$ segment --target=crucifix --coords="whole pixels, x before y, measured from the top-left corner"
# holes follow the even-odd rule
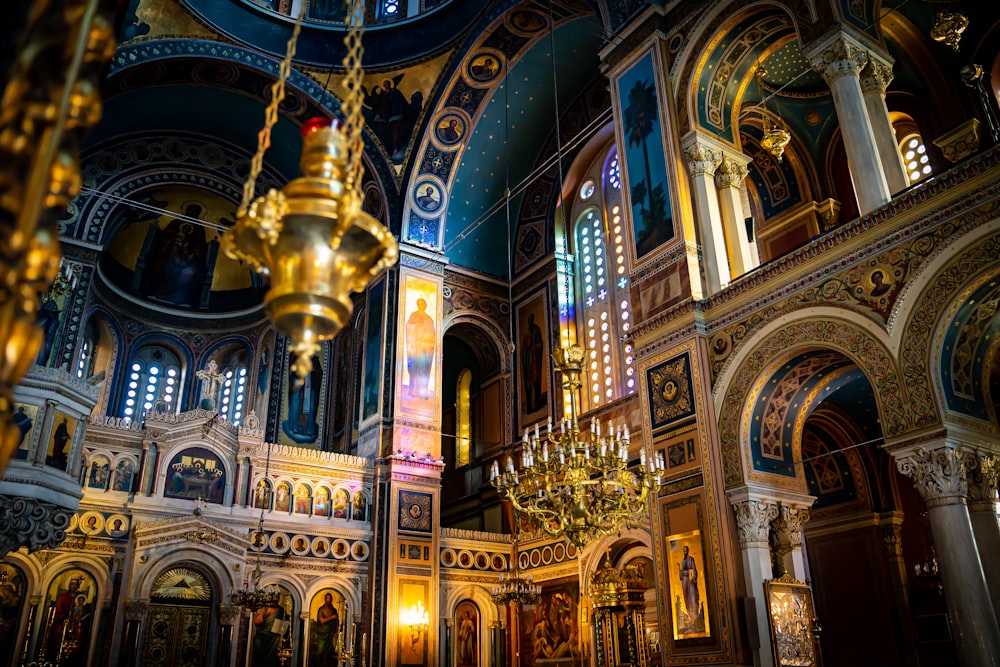
[[[195,373],[196,377],[203,382],[202,383],[200,402],[205,410],[214,408],[215,400],[219,386],[225,378],[222,374],[218,372],[218,365],[215,360],[210,360],[206,368]],[[211,405],[206,407],[206,401],[210,401]]]

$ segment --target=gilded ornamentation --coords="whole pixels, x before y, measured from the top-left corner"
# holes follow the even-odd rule
[[[927,451],[922,447],[897,457],[896,464],[897,470],[902,474],[913,479],[914,484],[928,508],[943,505],[964,503],[968,492],[968,485],[966,471],[969,464],[975,465],[974,455],[970,458],[969,454],[956,447],[945,445]]]
[[[890,523],[883,523],[880,525],[883,535],[883,541],[887,555],[892,560],[897,560],[902,558],[902,522],[892,522]]]
[[[652,427],[656,429],[666,425],[671,422],[691,416],[695,411],[691,387],[689,355],[683,354],[648,370],[647,376]]]
[[[772,641],[776,667],[813,667],[818,664],[813,629],[815,614],[810,587],[794,579],[786,574],[780,578],[767,582],[765,586]]]
[[[693,176],[706,174],[713,175],[722,160],[721,156],[718,153],[702,143],[697,141],[689,146],[685,152],[689,173]]]
[[[741,546],[745,548],[750,547],[767,547],[769,542],[769,535],[772,521],[779,517],[779,505],[768,501],[750,499],[733,503]]]
[[[715,183],[717,188],[741,188],[743,185],[748,174],[748,170],[741,162],[731,158],[723,157],[715,173]]]
[[[0,469],[4,469],[17,446],[19,432],[11,422],[13,413],[12,390],[36,358],[44,337],[37,326],[38,303],[58,271],[60,253],[55,222],[81,186],[76,154],[80,133],[98,120],[101,108],[96,80],[114,49],[113,29],[106,15],[108,3],[101,0],[42,0],[34,5],[23,37],[24,43],[13,66],[0,106],[0,215],[0,272],[6,277],[0,291],[0,340],[4,340],[4,356],[0,368]]]

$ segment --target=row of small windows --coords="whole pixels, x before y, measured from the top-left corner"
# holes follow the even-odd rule
[[[625,256],[625,237],[623,226],[620,165],[616,149],[612,149],[601,157],[603,163],[595,178],[585,180],[579,190],[581,205],[585,207],[577,219],[575,233],[579,295],[580,335],[588,356],[587,386],[591,404],[595,406],[635,392],[635,370],[631,344],[622,342],[631,327],[631,307]]]

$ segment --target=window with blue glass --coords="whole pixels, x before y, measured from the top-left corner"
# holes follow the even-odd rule
[[[127,374],[120,416],[130,419],[135,419],[156,406],[168,412],[177,412],[179,408],[182,380],[182,366],[177,355],[165,346],[151,345],[137,349],[127,367]]]

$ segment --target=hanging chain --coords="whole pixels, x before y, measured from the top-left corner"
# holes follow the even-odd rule
[[[348,20],[348,31],[344,39],[346,53],[343,62],[347,74],[342,82],[345,94],[342,108],[345,116],[344,134],[347,141],[348,159],[345,177],[345,190],[357,197],[357,189],[360,185],[363,175],[362,156],[363,152],[362,133],[364,122],[362,111],[363,98],[362,91],[363,76],[362,61],[364,50],[362,46],[362,38],[364,31],[364,0],[348,0],[349,9]]]
[[[262,170],[264,155],[271,143],[271,132],[278,119],[278,109],[285,96],[285,85],[291,71],[291,63],[296,51],[296,47],[306,9],[307,3],[303,1],[301,10],[296,20],[292,33],[288,41],[286,53],[280,64],[278,78],[271,87],[271,100],[267,106],[265,114],[265,123],[258,135],[258,145],[257,150],[251,162],[250,171],[243,189],[243,196],[238,215],[243,216],[247,211],[254,198],[256,182]]]

